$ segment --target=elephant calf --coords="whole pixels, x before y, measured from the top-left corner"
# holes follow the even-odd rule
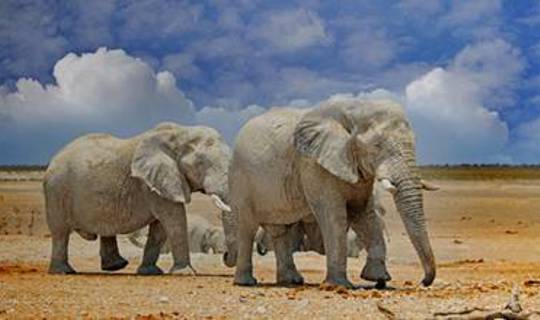
[[[119,256],[115,235],[131,233],[149,224],[149,235],[145,247],[142,262],[137,271],[140,274],[162,274],[156,264],[162,245],[169,238],[174,262],[170,273],[191,273],[185,207],[190,201],[191,192],[200,191],[211,196],[217,206],[225,210],[222,219],[226,231],[228,224],[235,223],[226,211],[231,209],[220,199],[226,199],[228,194],[227,177],[231,154],[227,145],[216,130],[206,127],[194,127],[182,126],[172,123],[163,123],[148,131],[128,139],[122,139],[106,134],[89,134],[75,140],[69,144],[52,159],[44,178],[44,187],[47,223],[52,235],[52,252],[49,273],[66,274],[75,272],[68,262],[68,243],[71,232],[75,231],[87,240],[94,240],[100,235],[102,245],[100,253],[106,270],[114,270],[125,266],[126,262]]]
[[[187,214],[189,241],[189,246],[190,252],[201,253],[208,253],[221,254],[225,252],[225,236],[223,228],[212,226],[207,220],[200,216]],[[143,248],[148,235],[143,231],[146,229],[141,229],[131,233],[128,237],[131,243],[138,247]],[[162,248],[161,253],[167,253],[171,252],[168,240]]]
[[[291,242],[293,245],[292,252],[300,252],[315,251],[321,254],[324,254],[324,249],[321,237],[317,240],[311,239],[305,234],[303,230],[298,230],[292,232],[299,240],[295,241],[294,238]],[[255,239],[256,249],[259,255],[265,256],[268,252],[273,250],[272,239],[269,233],[264,230],[261,227],[257,232]],[[347,257],[358,257],[360,251],[364,250],[364,246],[360,239],[354,231],[349,230],[347,236]],[[298,223],[292,228],[296,229],[302,224]]]

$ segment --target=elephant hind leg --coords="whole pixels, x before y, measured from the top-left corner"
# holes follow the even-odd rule
[[[49,274],[73,274],[77,272],[72,268],[68,262],[68,249],[70,234],[70,230],[56,230],[52,232],[52,251],[50,264],[49,269]]]
[[[257,284],[257,281],[253,275],[253,266],[252,261],[253,245],[258,227],[258,224],[252,220],[253,215],[244,210],[251,210],[247,208],[241,208],[238,212],[239,217],[238,238],[238,254],[236,262],[236,268],[234,282],[235,285],[248,286],[253,286]]]
[[[295,265],[293,257],[295,246],[294,239],[296,235],[292,233],[296,230],[289,225],[272,225],[266,227],[272,238],[272,242],[276,256],[277,270],[277,283],[281,285],[299,285],[304,283],[304,279],[298,271]]]
[[[163,274],[163,272],[156,264],[160,254],[162,248],[167,238],[165,231],[161,223],[157,220],[150,224],[148,234],[147,240],[144,248],[143,259],[141,264],[138,268],[137,273],[143,275],[156,275]]]
[[[108,237],[100,236],[100,249],[101,265],[101,269],[105,271],[115,271],[120,270],[124,268],[128,265],[128,261],[121,256],[118,247],[117,240],[116,236]]]

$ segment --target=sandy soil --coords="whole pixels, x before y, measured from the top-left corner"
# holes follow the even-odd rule
[[[120,238],[121,253],[130,260],[130,265],[120,273],[107,274],[99,271],[98,243],[85,241],[76,235],[72,236],[70,256],[72,264],[81,274],[70,276],[53,276],[46,273],[50,247],[50,238],[45,224],[41,184],[35,181],[0,181],[0,318],[126,318],[149,319],[189,318],[204,319],[239,318],[356,318],[383,319],[390,317],[377,307],[382,306],[400,318],[410,319],[433,318],[434,312],[479,307],[499,308],[504,306],[514,285],[520,286],[522,306],[528,310],[540,310],[540,180],[476,182],[437,181],[442,190],[426,194],[426,212],[429,218],[429,229],[438,263],[438,278],[431,288],[423,288],[416,285],[423,275],[416,255],[405,234],[401,222],[389,197],[385,199],[388,209],[387,223],[390,235],[388,267],[394,279],[390,284],[393,290],[375,291],[358,276],[365,257],[349,260],[349,275],[361,287],[356,290],[329,290],[318,285],[324,277],[325,258],[313,253],[301,253],[294,257],[307,282],[305,286],[291,288],[275,287],[275,261],[273,256],[256,257],[256,275],[262,284],[252,289],[232,286],[232,269],[225,268],[219,255],[192,254],[193,265],[200,274],[196,277],[165,276],[153,277],[137,277],[133,272],[140,261],[141,251]],[[203,215],[215,223],[219,223],[217,212],[205,196],[196,195],[188,210],[192,213]],[[171,264],[170,256],[161,256],[160,265],[166,270]]]

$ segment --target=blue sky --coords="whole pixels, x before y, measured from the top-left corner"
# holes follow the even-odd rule
[[[329,98],[358,97],[389,97],[404,103],[417,134],[419,159],[423,163],[458,163],[474,162],[537,163],[540,159],[540,4],[536,1],[435,1],[406,0],[402,1],[237,1],[225,0],[203,1],[54,1],[2,0],[0,4],[0,163],[45,163],[64,144],[80,134],[95,131],[107,131],[122,136],[128,136],[150,127],[162,120],[203,124],[217,127],[231,143],[237,131],[246,120],[274,105],[311,106]]]

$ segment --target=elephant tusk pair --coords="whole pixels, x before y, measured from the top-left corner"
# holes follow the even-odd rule
[[[213,194],[210,196],[215,206],[219,209],[226,212],[230,212],[232,211],[230,207],[226,204],[225,204],[221,198],[215,194]]]
[[[391,182],[387,179],[385,178],[380,180],[381,183],[384,189],[392,194],[396,194],[397,190],[396,186]],[[424,180],[421,180],[421,184],[422,188],[423,189],[427,191],[436,191],[440,189],[440,187]]]

